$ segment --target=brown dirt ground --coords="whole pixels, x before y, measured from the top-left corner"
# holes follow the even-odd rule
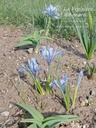
[[[7,128],[16,128],[19,126],[17,125],[22,115],[22,113],[19,108],[18,108],[12,104],[12,102],[17,103],[24,102],[24,96],[26,97],[26,101],[28,105],[37,109],[46,116],[51,116],[57,114],[65,114],[65,110],[64,107],[58,100],[54,95],[49,95],[47,94],[44,96],[39,95],[37,96],[33,86],[32,81],[28,75],[25,78],[21,79],[21,85],[18,75],[18,69],[21,67],[22,63],[26,62],[28,58],[32,58],[35,57],[38,61],[41,67],[47,72],[47,66],[46,62],[41,60],[41,55],[37,53],[33,52],[29,54],[26,49],[22,49],[16,50],[14,48],[15,45],[19,42],[26,32],[25,32],[19,27],[11,26],[5,27],[1,27],[0,25],[0,122],[4,122],[9,121],[6,125]],[[66,75],[68,74],[70,78],[69,81],[70,86],[71,90],[71,96],[73,96],[74,86],[75,88],[77,77],[78,79],[78,73],[81,68],[85,67],[87,60],[82,47],[78,40],[73,38],[70,42],[64,39],[54,39],[54,41],[48,42],[49,41],[44,41],[40,43],[40,48],[45,45],[47,46],[49,45],[53,47],[53,48],[58,47],[58,49],[64,52],[64,54],[62,57],[60,67],[58,73],[59,78],[61,78],[63,74]],[[95,118],[96,104],[96,77],[92,80],[88,80],[86,76],[83,76],[83,78],[80,86],[78,92],[75,109],[69,111],[69,114],[75,114],[80,116],[82,118],[78,121],[72,122],[70,123],[62,124],[62,128],[95,128],[93,118]],[[57,59],[55,58],[51,65],[52,67],[51,75],[55,74],[54,73],[54,70],[57,63]],[[86,102],[86,97],[89,97],[92,102],[89,106]],[[96,51],[93,56],[93,59],[90,60],[90,62],[96,62]],[[56,94],[60,97],[61,97],[59,90],[60,89],[54,89]],[[42,71],[40,76],[43,80],[45,79],[45,75],[43,71]],[[8,115],[2,115],[3,112],[8,112]],[[94,92],[92,93],[94,94],[90,95],[90,91]],[[24,127],[23,125],[22,128]]]

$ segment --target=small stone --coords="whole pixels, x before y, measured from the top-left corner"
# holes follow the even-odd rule
[[[82,63],[85,65],[88,63],[85,61]]]
[[[62,114],[62,110],[60,110],[56,112],[59,114]]]
[[[10,110],[13,106],[13,104],[9,104],[9,105]]]
[[[5,90],[3,90],[0,92],[5,93]]]
[[[81,106],[85,106],[86,103],[83,97],[81,96],[79,97],[79,101],[81,105]]]
[[[11,51],[11,53],[14,53],[14,51]]]
[[[90,90],[90,95],[95,95],[95,91],[94,90]]]
[[[7,111],[5,111],[0,114],[3,116],[9,116],[9,112]]]
[[[19,78],[15,77],[15,81],[18,81],[18,79]]]
[[[10,91],[8,90],[7,88],[6,92]]]
[[[33,52],[33,48],[29,48],[28,51],[29,55],[30,54]]]
[[[86,128],[86,125],[83,125],[83,128]]]
[[[10,55],[9,58],[10,59],[11,59]]]

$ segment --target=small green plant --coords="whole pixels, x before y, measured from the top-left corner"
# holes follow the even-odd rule
[[[46,39],[51,40],[52,38],[45,36],[40,35],[46,30],[41,30],[39,31],[35,31],[33,35],[30,34],[28,35],[19,42],[16,46],[16,48],[19,47],[26,45],[33,45],[34,46],[35,52],[38,52],[39,47],[40,43],[41,38],[42,39]]]
[[[96,64],[91,65],[90,63],[87,63],[87,67],[86,67],[85,71],[88,75],[88,79],[93,80],[94,78],[95,73],[96,75]]]
[[[27,128],[53,128],[55,126],[65,122],[68,122],[80,119],[81,118],[75,115],[57,115],[50,117],[44,118],[44,117],[39,111],[34,108],[32,108],[28,106],[25,104],[18,104],[17,106],[21,107],[21,108],[26,110],[32,117],[32,118],[27,119],[23,119],[19,122],[26,123],[30,123],[30,126]]]
[[[88,26],[86,25],[84,16],[82,15],[81,19],[81,23],[82,23],[80,28],[80,25],[78,23],[78,22],[74,15],[72,11],[71,10],[73,20],[78,34],[80,41],[82,44],[85,51],[86,55],[88,59],[91,59],[95,49],[96,49],[96,34],[93,35],[93,29],[92,20],[92,16],[90,12],[88,14]]]
[[[71,106],[74,108],[75,107],[75,103],[77,95],[78,88],[80,84],[83,74],[83,70],[80,70],[79,76],[77,82],[74,92],[73,98],[71,102],[71,99],[70,92],[68,84],[68,79],[69,79],[67,75],[62,77],[62,79],[58,80],[58,79],[53,81],[53,82],[50,83],[50,85],[51,87],[55,85],[56,86],[60,88],[61,93],[63,97],[63,99],[65,106],[66,110],[68,110],[72,107]]]

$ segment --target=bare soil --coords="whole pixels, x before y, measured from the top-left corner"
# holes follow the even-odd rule
[[[12,103],[22,103],[25,101],[29,106],[34,107],[40,111],[45,117],[54,115],[59,114],[66,114],[66,112],[64,106],[60,101],[62,101],[62,97],[58,88],[53,89],[54,93],[59,97],[54,96],[56,95],[48,94],[42,96],[39,94],[37,95],[36,91],[34,88],[34,86],[30,77],[26,72],[26,77],[19,79],[18,69],[23,65],[21,64],[23,64],[27,62],[28,58],[35,58],[38,60],[39,64],[43,69],[43,70],[39,75],[43,81],[46,77],[45,72],[47,73],[47,66],[46,61],[41,60],[42,55],[38,53],[35,53],[34,51],[30,54],[26,51],[29,49],[21,49],[15,50],[15,46],[22,38],[27,32],[26,32],[22,29],[19,27],[12,26],[4,27],[0,26],[0,122],[6,122],[6,128],[20,128],[24,128],[23,124],[18,124],[23,114],[21,110]],[[52,41],[41,41],[40,48],[41,50],[42,46],[47,46],[49,45],[53,47],[55,49],[57,46],[59,50],[64,52],[64,55],[62,57],[60,67],[58,73],[58,77],[61,78],[63,74],[64,75],[69,75],[69,83],[71,91],[71,96],[73,96],[73,92],[76,85],[76,83],[80,69],[81,69],[86,66],[87,61],[88,61],[84,53],[84,50],[80,42],[76,39],[75,38],[70,41],[64,39],[60,39],[54,38],[54,40]],[[95,128],[96,122],[96,78],[95,76],[93,80],[89,80],[86,75],[84,75],[78,91],[76,103],[76,107],[75,108],[70,110],[67,114],[73,114],[78,115],[82,118],[78,121],[76,121],[60,125],[60,126],[57,127],[66,128]],[[57,56],[52,63],[51,67],[51,76],[55,75],[54,74],[54,72],[57,62]],[[96,61],[96,52],[95,52],[92,59],[91,58],[90,62],[95,63]],[[88,99],[92,101],[91,102],[90,104],[87,103]],[[20,83],[21,80],[21,85]]]

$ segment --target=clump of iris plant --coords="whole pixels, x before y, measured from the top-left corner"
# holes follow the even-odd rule
[[[85,68],[85,72],[88,76],[89,81],[90,80],[94,80],[94,76],[96,75],[96,64],[94,62],[93,64],[87,63],[87,67]]]
[[[42,60],[46,60],[46,61],[48,65],[48,72],[46,84],[46,91],[48,94],[51,90],[50,86],[49,85],[51,80],[50,79],[50,74],[51,66],[51,62],[55,59],[53,58],[57,57],[55,56],[60,54],[61,55],[64,53],[60,51],[59,52],[57,47],[53,52],[53,48],[49,46],[48,47],[47,49],[46,46],[43,46],[41,50],[38,51],[43,55]],[[58,59],[57,67],[56,68],[54,78],[56,75],[59,67],[60,61],[60,56]]]
[[[28,59],[28,66],[26,65],[27,66],[23,65],[22,66],[19,70],[18,72],[21,73],[25,71],[27,71],[30,75],[35,85],[36,89],[37,90],[41,93],[40,94],[44,95],[44,91],[41,85],[40,81],[36,76],[37,72],[42,71],[42,68],[39,68],[37,59],[34,58],[30,59],[32,60]]]
[[[75,103],[77,95],[78,88],[80,84],[83,74],[83,70],[80,70],[80,72],[78,78],[77,83],[75,88],[73,98],[71,103],[71,99],[70,92],[68,84],[69,77],[66,75],[62,77],[63,78],[59,80],[57,79],[55,80],[49,84],[50,87],[55,86],[59,88],[62,94],[64,103],[67,111],[68,110],[72,107],[71,106],[74,108],[75,107]]]
[[[54,6],[50,4],[48,7],[46,5],[46,10],[42,12],[43,15],[47,15],[48,17],[48,22],[46,30],[45,35],[48,36],[50,27],[51,25],[51,19],[58,19],[60,16],[60,14],[58,14],[58,10],[56,6],[55,8]]]

